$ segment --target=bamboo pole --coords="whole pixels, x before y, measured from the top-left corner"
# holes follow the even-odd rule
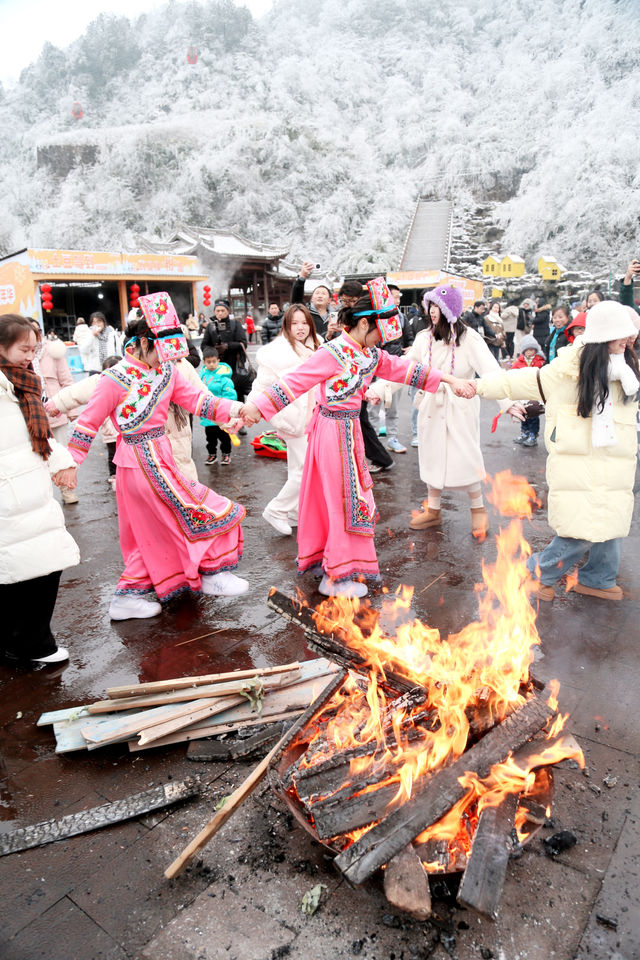
[[[255,676],[262,677],[296,670],[300,668],[300,662],[293,663],[272,667],[260,668],[191,677],[180,678],[116,687],[108,688],[106,692],[109,698],[126,698],[175,690],[233,680],[249,679]]]

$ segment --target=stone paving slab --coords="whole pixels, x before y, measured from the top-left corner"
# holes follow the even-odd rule
[[[63,898],[1,948],[3,960],[73,960],[77,957],[89,957],[93,960],[125,960],[129,956],[123,947],[96,924],[89,917],[66,898]]]

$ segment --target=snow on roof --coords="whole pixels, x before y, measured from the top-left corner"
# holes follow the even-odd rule
[[[507,254],[502,258],[504,259],[509,258],[512,262],[517,263],[523,263],[524,265],[525,261],[524,258],[519,257],[511,254]]]
[[[146,249],[156,252],[197,255],[198,249],[202,248],[219,256],[240,259],[276,260],[287,255],[289,249],[253,242],[242,237],[232,229],[222,229],[204,228],[179,224],[175,232],[168,240],[160,241],[140,237],[140,241]]]

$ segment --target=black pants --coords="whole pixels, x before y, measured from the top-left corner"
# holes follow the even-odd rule
[[[48,656],[57,650],[57,645],[50,628],[50,623],[56,601],[61,571],[57,571],[47,575],[12,584],[0,584],[0,608],[2,612],[0,619],[0,648],[2,653],[14,659],[26,661],[38,657]]]
[[[366,457],[374,463],[382,467],[387,467],[394,462],[392,457],[379,441],[377,434],[375,430],[370,423],[368,416],[367,404],[364,400],[361,405],[360,416],[360,420]]]
[[[216,425],[205,427],[206,443],[208,453],[214,457],[217,453],[217,445],[219,440],[222,455],[231,453],[231,441],[229,433]]]
[[[108,464],[109,476],[112,477],[116,475],[116,466],[113,460],[116,450],[117,445],[115,441],[106,443],[108,458]]]

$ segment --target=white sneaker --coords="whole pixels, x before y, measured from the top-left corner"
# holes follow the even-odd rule
[[[318,587],[319,592],[326,596],[340,596],[350,598],[360,598],[366,596],[368,592],[366,584],[350,580],[338,581],[334,581],[324,575]]]
[[[60,487],[61,497],[64,504],[75,504],[79,502],[79,498],[74,490],[67,487]]]
[[[419,441],[417,436],[414,436],[411,441],[411,447],[416,448],[419,446]]]
[[[55,652],[47,656],[35,658],[31,658],[33,663],[52,664],[63,662],[69,659],[69,654],[67,649],[59,646]]]
[[[206,574],[202,575],[201,588],[203,594],[213,596],[225,596],[229,597],[242,595],[248,591],[249,587],[248,581],[235,575],[230,572],[227,571],[214,574]]]
[[[268,507],[263,510],[262,516],[276,531],[283,535],[288,536],[292,535],[292,528],[288,522],[282,519],[269,510]]]
[[[144,619],[159,615],[162,611],[162,607],[160,603],[156,601],[152,601],[135,595],[123,596],[118,595],[113,597],[109,609],[110,620]]]

